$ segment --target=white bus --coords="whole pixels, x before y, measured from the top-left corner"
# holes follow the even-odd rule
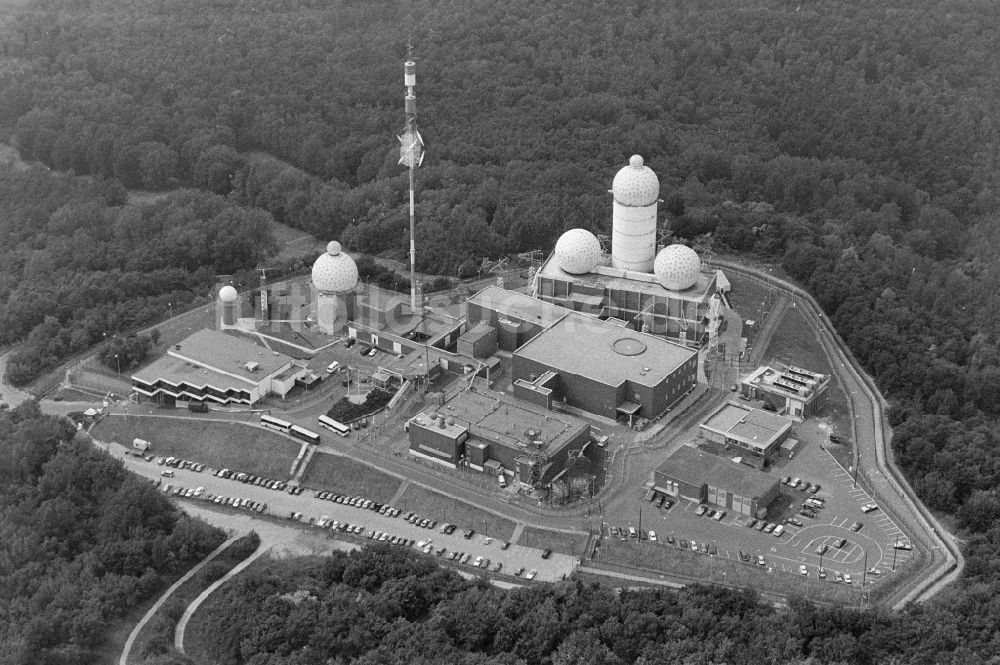
[[[351,430],[351,428],[335,420],[324,415],[320,415],[318,418],[319,425],[329,430],[342,437],[347,437]]]
[[[290,430],[290,434],[294,437],[307,442],[313,445],[318,445],[320,442],[320,436],[313,432],[297,425],[291,425]]]
[[[292,424],[293,423],[264,414],[260,414],[260,424],[265,427],[282,432],[287,433],[292,429]]]

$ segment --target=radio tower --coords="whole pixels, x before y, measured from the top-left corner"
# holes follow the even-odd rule
[[[397,136],[401,144],[399,164],[405,164],[409,169],[409,207],[410,255],[411,310],[414,315],[417,311],[417,300],[415,268],[415,168],[421,165],[424,155],[424,143],[417,129],[415,88],[416,84],[415,63],[412,59],[412,49],[408,48],[408,58],[404,65],[404,81],[407,91],[405,97],[405,108],[406,120],[402,136]]]

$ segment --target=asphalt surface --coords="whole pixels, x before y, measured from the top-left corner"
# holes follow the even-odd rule
[[[440,533],[441,523],[434,529],[426,529],[406,522],[403,518],[404,513],[395,518],[384,516],[374,511],[318,499],[308,490],[296,496],[287,493],[217,477],[206,471],[199,473],[184,469],[173,469],[126,454],[123,447],[117,446],[111,450],[113,455],[122,457],[127,469],[151,480],[187,488],[204,487],[204,495],[211,494],[248,499],[266,503],[268,515],[286,518],[293,512],[301,513],[303,527],[327,534],[331,540],[340,540],[340,532],[308,525],[307,521],[310,517],[317,521],[324,517],[344,523],[363,526],[366,534],[372,530],[420,541],[429,541],[435,548],[446,547],[448,553],[454,551],[471,554],[470,562],[479,556],[490,559],[492,565],[502,561],[503,567],[501,573],[511,574],[520,568],[537,571],[537,580],[554,581],[570,574],[576,565],[576,559],[565,554],[553,553],[549,559],[542,559],[541,550],[512,544],[506,551],[501,549],[501,542],[494,540],[488,542],[483,534],[477,533],[470,539],[463,538],[461,525],[451,536]],[[182,505],[189,502],[225,512],[247,515],[247,510],[210,504],[202,499],[179,499]],[[174,477],[167,478],[160,475],[166,468],[173,472]],[[353,538],[347,542],[359,542]]]
[[[772,284],[793,296],[799,304],[799,309],[831,362],[837,377],[844,389],[854,427],[853,437],[860,485],[875,497],[883,512],[897,524],[902,525],[912,537],[914,548],[927,554],[928,563],[912,572],[913,578],[894,591],[889,601],[897,610],[910,600],[926,600],[961,576],[964,562],[957,546],[943,537],[947,532],[919,500],[895,465],[889,445],[891,433],[884,416],[885,402],[870,378],[866,376],[815,301],[805,292],[794,285],[757,270],[720,261],[722,267],[749,278]]]

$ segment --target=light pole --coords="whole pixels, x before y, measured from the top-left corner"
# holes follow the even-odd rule
[[[168,302],[169,316],[171,318],[173,317],[172,312],[172,302]]]
[[[119,354],[115,354],[114,356],[116,360],[117,366],[117,373],[120,377],[120,359]]]

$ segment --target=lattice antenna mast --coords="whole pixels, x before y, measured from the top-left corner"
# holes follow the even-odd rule
[[[406,87],[405,104],[406,119],[402,136],[397,137],[401,143],[399,163],[407,166],[409,170],[409,207],[411,311],[416,314],[417,308],[415,241],[415,169],[422,164],[424,153],[424,143],[417,129],[415,88],[416,84],[415,63],[412,57],[412,47],[408,47],[407,60],[404,64],[404,82]]]

